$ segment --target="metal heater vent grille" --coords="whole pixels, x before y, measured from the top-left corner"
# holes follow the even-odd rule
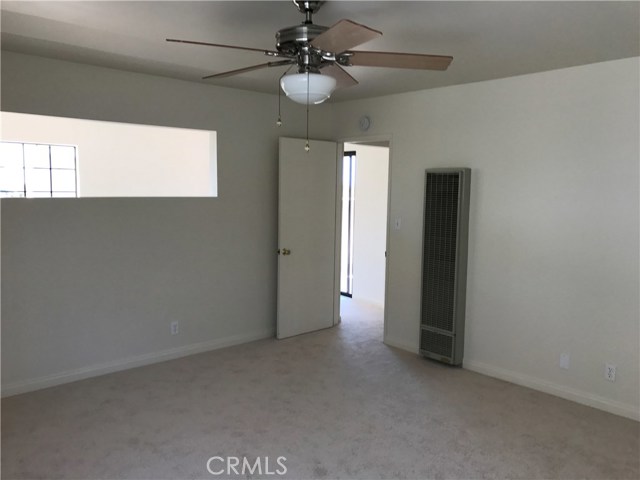
[[[466,273],[470,170],[465,168],[453,169],[427,170],[425,188],[421,323],[421,338],[420,351],[424,355],[457,365],[462,363],[465,303],[466,291]]]
[[[432,331],[423,329],[421,333],[421,350],[428,354],[434,354],[443,357],[450,361],[453,357],[453,338],[451,335],[447,335]]]
[[[426,181],[425,210],[425,223],[423,285],[423,324],[450,332],[453,332],[454,314],[456,246],[459,181],[459,172],[449,174],[428,174]]]

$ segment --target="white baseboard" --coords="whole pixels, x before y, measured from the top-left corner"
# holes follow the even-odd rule
[[[463,368],[472,371],[520,385],[582,404],[635,420],[640,420],[640,411],[637,406],[622,403],[607,399],[596,395],[553,383],[533,377],[479,362],[465,360],[463,364]]]
[[[516,372],[483,363],[464,359],[463,368],[478,373],[530,388],[611,413],[638,421],[640,421],[640,409],[636,406],[615,401],[586,392],[550,382]],[[387,345],[414,353],[419,354],[419,347],[403,343],[387,337],[383,341]]]
[[[57,373],[45,376],[2,385],[1,397],[6,397],[85,379],[132,368],[138,367],[200,353],[271,337],[275,336],[273,330],[263,330],[246,334],[242,334],[188,345],[105,363]]]

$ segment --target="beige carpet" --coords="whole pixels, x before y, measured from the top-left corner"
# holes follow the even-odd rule
[[[253,467],[255,458],[269,456],[271,473],[278,469],[277,456],[286,457],[286,475],[232,474],[230,478],[477,479],[483,478],[534,479],[639,479],[639,423],[464,370],[447,367],[383,345],[381,311],[346,300],[342,324],[335,328],[282,341],[266,340],[101,377],[5,399],[2,403],[2,479],[147,479],[228,478],[227,474],[214,476],[205,469],[209,457],[246,457]],[[214,461],[212,470],[219,471],[220,462]]]

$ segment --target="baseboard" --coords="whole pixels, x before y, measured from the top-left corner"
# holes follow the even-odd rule
[[[638,408],[632,405],[618,402],[611,400],[589,393],[522,374],[479,362],[465,360],[463,366],[465,369],[503,380],[540,391],[614,414],[635,420],[640,420],[640,412]]]
[[[187,356],[267,338],[274,337],[274,330],[263,330],[250,333],[231,336],[210,341],[197,343],[152,353],[77,369],[62,372],[50,375],[8,384],[2,386],[1,397],[7,397],[80,380],[128,369],[152,364]]]

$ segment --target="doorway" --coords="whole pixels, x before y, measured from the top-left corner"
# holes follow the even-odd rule
[[[345,142],[343,150],[342,181],[341,259],[340,264],[341,317],[346,321],[353,316],[354,310],[361,311],[372,321],[381,322],[384,316],[384,311],[386,276],[386,262],[389,174],[389,141],[381,142]],[[375,316],[370,313],[377,310]]]

